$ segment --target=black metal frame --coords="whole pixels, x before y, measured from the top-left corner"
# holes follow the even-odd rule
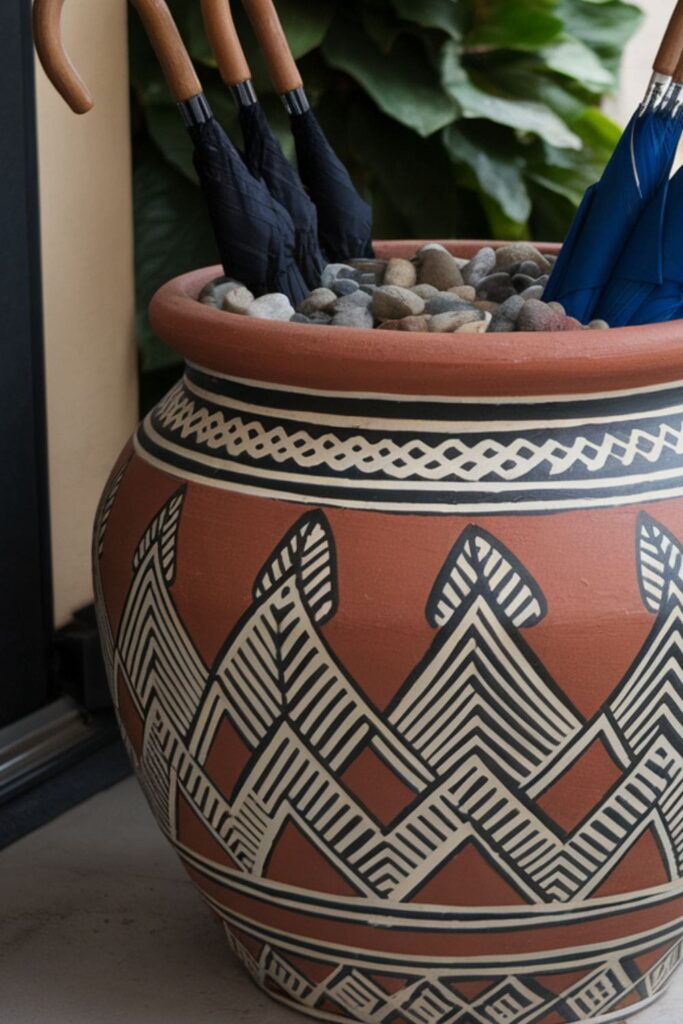
[[[0,496],[0,664],[2,675],[0,694],[0,725],[15,721],[51,699],[50,646],[53,629],[42,315],[35,96],[30,0],[6,0],[0,6]]]

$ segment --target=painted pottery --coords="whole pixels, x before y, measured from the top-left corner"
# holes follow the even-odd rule
[[[145,420],[114,470],[97,515],[94,549],[99,620],[118,716],[153,813],[250,974],[274,998],[320,1019],[409,1024],[551,1024],[622,1021],[664,992],[682,956],[683,941],[683,323],[608,332],[443,336],[306,327],[234,317],[194,301],[216,270],[194,273],[165,286],[152,305],[157,333],[189,359],[184,378]],[[382,245],[382,254],[411,254],[416,244]],[[451,246],[468,256],[482,243]]]

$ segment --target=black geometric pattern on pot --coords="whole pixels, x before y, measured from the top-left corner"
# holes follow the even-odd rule
[[[141,541],[116,643],[111,677],[122,676],[145,721],[144,749],[138,770],[164,830],[174,839],[177,798],[180,790],[241,870],[260,878],[285,820],[293,820],[315,843],[361,896],[406,903],[461,849],[473,841],[529,905],[577,902],[590,898],[648,828],[656,835],[673,885],[683,879],[682,602],[677,583],[678,555],[664,561],[661,610],[648,640],[612,698],[591,722],[584,722],[525,643],[514,621],[529,625],[543,616],[545,602],[536,584],[511,554],[489,534],[470,527],[455,546],[430,603],[429,618],[442,625],[432,645],[383,715],[373,707],[330,649],[319,626],[336,609],[336,566],[330,526],[322,512],[304,516],[288,533],[258,577],[253,603],[231,634],[212,667],[204,664],[179,616],[170,588],[183,491],[167,501]],[[583,823],[567,834],[538,806],[539,797],[565,774],[597,733],[617,752],[623,776]],[[344,770],[368,747],[416,794],[408,807],[389,825],[383,824],[341,780]],[[232,793],[220,793],[205,768],[214,737],[226,717],[254,753]],[[655,523],[645,516],[640,522],[639,573],[649,572]],[[660,652],[667,654],[664,678]]]
[[[258,403],[266,398],[263,389],[242,389],[242,398],[224,397],[198,387],[187,376],[142,424],[136,439],[137,452],[148,461],[168,467],[179,475],[231,489],[291,495],[313,503],[361,504],[398,511],[463,511],[481,506],[508,512],[629,503],[649,493],[667,495],[683,490],[683,397],[679,391],[669,394],[669,406],[662,406],[658,395],[650,408],[641,397],[638,407],[624,413],[622,401],[605,399],[587,418],[581,416],[581,403],[567,403],[564,418],[539,419],[536,407],[526,407],[526,418],[520,418],[520,409],[499,404],[467,407],[444,403],[439,420],[420,417],[419,408],[387,420],[372,414],[376,403],[361,404],[354,415],[342,414],[332,399],[325,413]]]

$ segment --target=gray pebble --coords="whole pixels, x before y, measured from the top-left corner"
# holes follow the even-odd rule
[[[311,321],[309,317],[301,313],[295,313],[290,322],[294,323],[307,324],[311,324]]]
[[[606,321],[602,319],[597,319],[592,321],[588,325],[588,329],[593,330],[603,330],[610,329],[610,325]]]
[[[425,301],[410,290],[391,285],[378,288],[372,298],[372,311],[377,320],[383,321],[387,320],[400,319],[406,316],[423,314],[425,307]]]
[[[369,310],[357,306],[348,308],[336,313],[331,322],[333,326],[369,329],[374,326],[374,322],[373,317]]]
[[[377,289],[378,285],[374,284],[360,284],[360,290],[366,294],[372,296]]]
[[[513,295],[502,303],[499,307],[497,312],[503,317],[515,323],[524,305],[525,300],[519,295]],[[495,319],[496,313],[493,314]]]
[[[501,313],[499,308],[499,311],[493,315],[491,323],[489,327],[489,333],[511,333],[516,331],[516,325],[514,321]]]
[[[339,297],[350,294],[360,289],[357,281],[350,279],[341,277],[332,284],[332,291]]]
[[[515,289],[507,273],[502,272],[493,274],[483,279],[477,287],[477,294],[479,298],[500,302],[504,302],[506,299],[515,294]]]
[[[366,293],[360,289],[346,295],[339,297],[332,308],[335,313],[350,309],[359,308],[365,310],[370,308],[373,300],[373,296]]]
[[[323,271],[321,278],[321,286],[329,289],[341,275],[341,270],[350,271],[353,276],[354,269],[346,264],[329,264]]]
[[[378,282],[377,279],[377,275],[372,273],[360,273],[358,277],[358,281],[361,286],[365,285],[368,286],[376,286]]]
[[[317,288],[298,306],[298,312],[308,316],[314,312],[323,311],[333,306],[337,299],[336,293],[328,288]]]
[[[476,286],[481,281],[492,273],[496,264],[496,254],[492,247],[484,247],[476,254],[462,270],[462,274],[465,284]]]
[[[535,283],[541,286],[546,287],[550,279],[550,274],[546,274],[538,277]]]
[[[523,261],[519,267],[519,272],[528,276],[536,280],[541,274],[541,269],[534,261]]]
[[[249,308],[247,315],[251,317],[281,321],[290,321],[295,312],[288,297],[281,293],[272,293],[263,296],[255,300]]]
[[[464,301],[454,294],[448,293],[438,293],[427,301],[426,312],[432,315],[438,315],[444,313],[456,311],[471,310],[472,308],[471,304]]]
[[[525,300],[534,299],[540,300],[543,296],[545,289],[543,285],[533,285],[520,292],[520,297]]]
[[[337,279],[356,280],[360,272],[356,268],[349,266],[342,266],[337,276]]]
[[[546,304],[536,299],[526,301],[517,321],[517,330],[522,331],[541,332],[539,331],[552,331],[560,329],[562,322],[562,318]]]
[[[200,293],[199,300],[202,304],[212,306],[219,309],[223,307],[225,296],[231,291],[237,288],[242,287],[242,283],[231,278],[221,277],[209,283]]]
[[[513,285],[520,294],[528,288],[534,286],[536,283],[536,279],[529,276],[518,273],[511,278]]]
[[[325,325],[330,323],[333,317],[328,313],[327,313],[321,311],[310,314],[309,319],[308,317],[310,323],[315,324]]]

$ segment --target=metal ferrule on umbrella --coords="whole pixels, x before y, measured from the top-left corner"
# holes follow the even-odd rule
[[[299,174],[318,210],[321,247],[331,261],[341,262],[373,255],[372,242],[372,211],[355,187],[347,169],[332,148],[312,109],[273,0],[242,0],[265,55],[271,77],[289,113],[296,146]]]
[[[683,0],[679,0],[674,11],[653,66],[653,73],[643,102],[641,106],[641,112],[653,111],[669,103],[671,99],[671,88],[679,88],[679,83],[675,75],[680,56],[680,41],[683,36]]]
[[[295,306],[307,296],[308,289],[295,259],[296,239],[294,225],[287,211],[272,197],[265,184],[251,175],[237,150],[215,118],[168,6],[163,0],[131,0],[142,21],[195,147],[195,165],[207,204],[225,273],[241,281],[257,295],[273,292],[285,293]],[[34,0],[34,36],[38,53],[49,79],[76,113],[85,113],[93,107],[92,97],[66,53],[61,40],[60,18],[64,0]]]
[[[238,36],[232,13],[230,0],[201,0],[202,13],[208,36],[222,79],[231,90],[238,106],[241,127],[244,139],[244,153],[246,164],[253,175],[264,182],[273,196],[290,213],[296,232],[296,259],[310,289],[318,288],[325,264],[318,238],[318,217],[316,207],[308,195],[296,170],[285,156],[279,141],[273,132],[258,99],[253,83],[251,71]]]

